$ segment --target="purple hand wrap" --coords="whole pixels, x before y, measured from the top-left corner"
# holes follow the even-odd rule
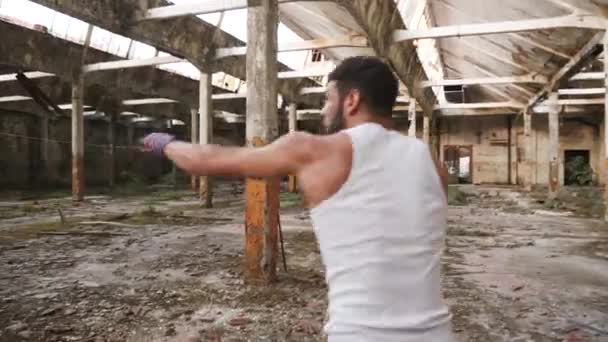
[[[153,153],[158,156],[164,156],[164,150],[167,145],[175,140],[175,137],[172,135],[164,133],[151,133],[145,137],[143,141],[145,149]]]

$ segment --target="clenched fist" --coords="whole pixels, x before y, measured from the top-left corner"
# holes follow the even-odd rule
[[[175,140],[175,137],[172,135],[164,133],[151,133],[144,138],[143,141],[144,146],[144,150],[154,153],[154,154],[162,157],[164,154],[164,150],[166,146],[170,143]]]

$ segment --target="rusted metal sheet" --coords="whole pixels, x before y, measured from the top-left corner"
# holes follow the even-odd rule
[[[269,283],[276,280],[276,267],[278,255],[278,230],[279,208],[279,198],[280,184],[278,179],[251,179],[247,179],[246,190],[247,199],[246,204],[246,244],[245,248],[246,260],[246,280],[252,283]]]

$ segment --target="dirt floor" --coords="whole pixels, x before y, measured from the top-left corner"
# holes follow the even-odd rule
[[[315,341],[319,340],[326,303],[326,290],[320,258],[308,215],[301,207],[296,195],[282,194],[282,218],[289,272],[279,270],[280,282],[268,287],[247,286],[242,280],[244,203],[240,185],[222,184],[216,195],[216,209],[202,209],[191,192],[152,188],[144,194],[92,196],[79,206],[73,206],[69,198],[7,200],[0,202],[0,342],[25,341]],[[538,194],[522,194],[514,188],[471,187],[451,188],[447,245],[444,261],[444,289],[454,320],[454,328],[461,341],[608,341],[608,226],[571,208],[572,198],[566,201],[571,206],[546,204]]]

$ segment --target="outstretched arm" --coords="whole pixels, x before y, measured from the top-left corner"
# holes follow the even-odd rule
[[[312,160],[317,137],[303,132],[295,132],[284,136],[272,143],[263,147],[225,147],[213,145],[198,145],[177,141],[168,143],[163,149],[165,155],[174,162],[180,168],[191,174],[198,175],[225,176],[250,177],[267,177],[280,176],[292,173],[297,174],[301,168]]]

